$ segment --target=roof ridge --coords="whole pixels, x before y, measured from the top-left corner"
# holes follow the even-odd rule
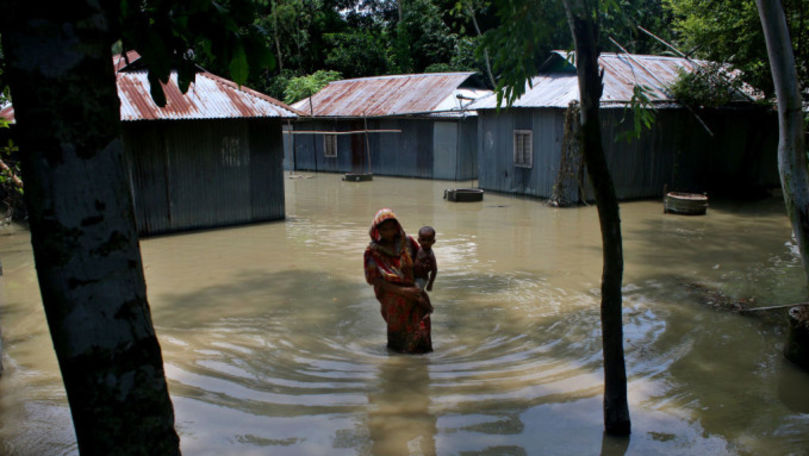
[[[284,103],[279,100],[243,85],[241,85],[235,82],[207,71],[201,71],[196,74],[198,74],[213,80],[217,83],[221,83],[246,94],[263,100],[289,111],[299,116],[306,116],[303,112]]]
[[[381,79],[400,79],[414,77],[418,78],[439,76],[458,75],[472,75],[476,72],[462,72],[449,72],[427,73],[413,73],[405,74],[383,75],[360,77],[337,80],[329,83],[336,83],[354,81]]]

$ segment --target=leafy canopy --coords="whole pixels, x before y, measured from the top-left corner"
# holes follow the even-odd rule
[[[135,49],[140,53],[143,65],[147,66],[152,98],[160,106],[165,106],[166,100],[159,82],[167,83],[172,70],[177,70],[179,87],[184,93],[192,81],[197,70],[196,63],[206,61],[225,62],[231,79],[240,84],[245,83],[251,70],[273,67],[275,63],[264,32],[255,22],[256,14],[256,2],[249,0],[225,0],[220,2],[211,0],[192,0],[181,2],[162,0],[143,1],[121,0],[117,11],[113,11],[111,15],[118,25],[123,50]]]
[[[290,104],[312,95],[320,90],[331,82],[343,78],[339,72],[327,70],[320,70],[310,75],[296,77],[290,79],[284,92],[284,102]]]
[[[691,56],[728,64],[741,71],[741,79],[762,91],[769,97],[774,95],[765,42],[757,9],[755,2],[746,0],[714,0],[707,2],[700,0],[665,0],[665,6],[673,15],[673,29],[675,33],[675,41],[682,50]],[[805,0],[782,0],[797,65],[798,77],[803,87],[809,87],[809,6]],[[809,101],[809,92],[804,91],[805,100]]]

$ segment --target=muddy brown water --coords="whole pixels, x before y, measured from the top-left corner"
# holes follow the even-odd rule
[[[809,449],[809,376],[782,359],[785,313],[743,315],[718,309],[722,302],[753,298],[753,306],[800,302],[808,294],[781,201],[777,197],[752,204],[713,202],[706,217],[664,215],[659,200],[621,204],[625,259],[624,294],[625,345],[633,434],[627,441],[602,436],[602,379],[598,295],[601,268],[600,237],[595,207],[553,209],[536,200],[488,194],[482,203],[452,203],[441,199],[444,188],[471,184],[377,177],[373,182],[347,183],[334,173],[287,180],[287,221],[153,238],[141,241],[150,304],[162,349],[183,452],[188,455],[380,455],[805,454]],[[5,344],[6,373],[0,380],[0,455],[60,455],[77,453],[69,412],[41,306],[28,232],[6,227],[0,236],[0,318]],[[395,209],[409,234],[426,224],[436,227],[439,272],[432,297],[434,354],[405,357],[386,353],[384,325],[371,289],[364,282],[361,258],[373,212],[386,205]]]

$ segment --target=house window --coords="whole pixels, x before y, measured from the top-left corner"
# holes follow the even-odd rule
[[[514,130],[513,156],[515,166],[530,168],[533,166],[532,142],[532,130]]]
[[[238,167],[242,166],[242,154],[239,137],[233,136],[227,136],[222,138],[220,151],[221,155],[221,162],[223,167]]]
[[[337,157],[337,135],[324,135],[324,157]]]

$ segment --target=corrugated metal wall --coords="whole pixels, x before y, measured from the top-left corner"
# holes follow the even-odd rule
[[[492,111],[479,112],[478,138],[479,150],[479,186],[484,189],[510,193],[530,195],[546,198],[550,196],[559,169],[561,142],[563,137],[564,111],[560,109],[535,110],[523,109],[515,109],[507,111],[502,111],[498,114]],[[529,168],[516,167],[513,163],[513,138],[515,129],[532,130],[533,167]]]
[[[145,235],[284,218],[284,202],[282,165],[283,151],[279,119],[247,120],[220,120],[131,122],[124,124],[123,140],[129,166],[139,232]]]
[[[684,109],[658,110],[654,129],[645,131],[639,139],[628,142],[619,138],[620,133],[630,129],[633,122],[632,113],[619,109],[604,109],[601,116],[605,152],[620,200],[662,196],[664,184],[670,190],[742,197],[755,194],[763,188],[779,186],[776,160],[778,127],[775,113],[760,109],[738,109],[702,110],[698,114],[714,134],[710,136],[692,113]],[[593,200],[592,190],[587,181],[586,199]]]
[[[478,125],[478,121],[477,117],[469,117],[459,121],[458,164],[458,174],[453,178],[459,180],[478,179],[478,136],[477,131]]]
[[[324,157],[324,135],[297,134],[292,136],[294,154],[291,163],[291,169],[310,171],[337,172],[352,172],[351,135],[343,135],[337,136],[337,157]],[[335,131],[347,131],[351,129],[348,122],[333,120],[321,120],[308,120],[294,123],[293,130]]]
[[[639,139],[626,141],[619,136],[632,128],[632,113],[623,109],[603,109],[601,113],[602,131],[605,152],[619,198],[623,200],[661,196],[665,184],[671,190],[739,195],[765,187],[778,185],[776,162],[777,120],[774,113],[761,110],[717,110],[701,112],[701,116],[714,132],[714,137],[709,136],[690,112],[682,109],[659,110],[653,130],[645,130]],[[479,184],[483,189],[550,198],[558,172],[564,125],[564,109],[549,108],[545,109],[511,109],[497,114],[493,111],[479,111],[479,132],[478,139],[480,169]],[[534,165],[531,169],[517,168],[513,162],[513,129],[529,129],[533,132]],[[585,177],[585,199],[592,200],[592,191]]]
[[[251,222],[276,220],[285,218],[285,208],[284,177],[282,169],[283,149],[283,142],[280,119],[250,119],[248,122],[250,138],[250,194]]]
[[[437,121],[430,119],[368,119],[368,129],[399,129],[402,133],[372,133],[368,135],[372,173],[379,175],[445,179],[471,179],[477,176],[477,157],[475,146],[477,124],[476,119],[457,120],[451,119]],[[339,135],[337,158],[324,157],[323,135],[294,134],[294,160],[298,170],[334,172],[357,172],[367,165],[367,155],[352,160],[352,135]],[[294,128],[300,130],[344,131],[362,129],[364,125],[361,120],[317,120],[296,121]],[[363,145],[365,139],[361,137]]]
[[[292,137],[295,135],[287,134],[282,134],[284,155],[283,158],[283,170],[290,170],[292,166],[292,150],[294,138]],[[282,126],[282,132],[292,131],[292,126],[285,123]]]
[[[458,147],[459,124],[455,122],[437,121],[434,123],[433,138],[433,164],[432,177],[438,179],[453,179],[458,173],[458,165],[459,159],[457,155]]]

